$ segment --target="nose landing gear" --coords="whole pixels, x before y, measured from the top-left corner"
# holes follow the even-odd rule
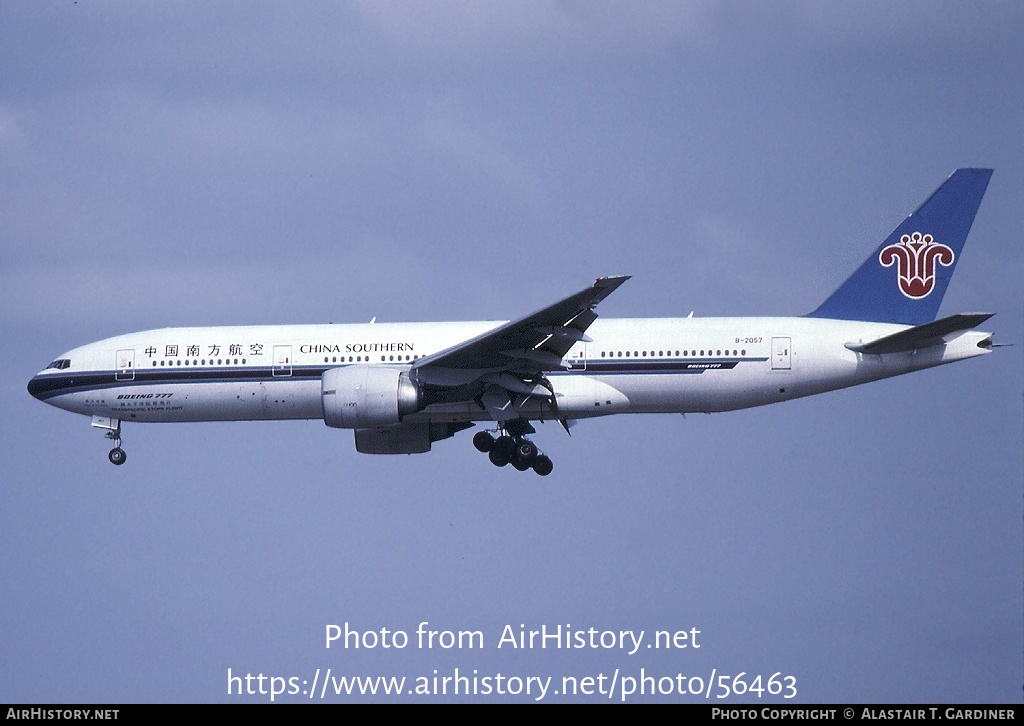
[[[495,439],[488,431],[479,431],[473,438],[474,446],[480,451],[488,454],[488,458],[494,466],[502,467],[510,464],[519,471],[525,471],[531,468],[540,476],[547,476],[553,469],[553,464],[549,457],[541,453],[533,442],[520,435],[513,436],[503,431],[499,437]]]
[[[108,458],[111,463],[118,466],[123,464],[126,460],[126,454],[122,448],[120,448],[120,441],[119,439],[115,441],[115,448],[111,449],[108,454]]]
[[[120,429],[120,425],[115,430],[106,432],[106,438],[111,439],[114,443],[114,447],[108,454],[108,458],[111,463],[118,466],[122,465],[126,460],[126,454],[121,447]]]
[[[122,465],[126,460],[126,454],[121,447],[121,428],[119,419],[94,416],[92,420],[92,426],[106,430],[105,436],[114,442],[114,447],[108,454],[108,458],[111,463],[118,466]]]

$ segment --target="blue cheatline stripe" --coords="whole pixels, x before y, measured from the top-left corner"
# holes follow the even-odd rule
[[[274,367],[233,368],[136,369],[134,380],[115,380],[116,370],[85,373],[56,373],[36,375],[28,384],[28,392],[35,397],[43,400],[62,394],[92,390],[183,383],[233,383],[319,379],[327,369],[340,366],[318,365],[314,366],[292,366],[291,376],[273,375]],[[558,373],[633,374],[697,374],[712,370],[731,370],[741,363],[768,361],[767,357],[752,358],[662,359],[595,360],[586,362],[586,368],[576,368]]]
[[[234,383],[268,381],[303,380],[318,378],[327,370],[327,366],[303,367],[293,367],[291,376],[273,375],[274,368],[266,367],[239,369],[210,368],[204,369],[160,369],[156,370],[136,369],[134,380],[115,380],[115,371],[111,370],[91,373],[38,375],[29,382],[28,389],[33,396],[42,399],[66,393],[100,389],[169,384],[186,382],[193,383]]]

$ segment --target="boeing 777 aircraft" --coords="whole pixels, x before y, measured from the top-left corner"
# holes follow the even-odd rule
[[[993,335],[973,330],[992,314],[958,314],[936,320],[937,312],[992,174],[990,169],[957,169],[818,309],[803,317],[599,319],[594,309],[629,277],[607,277],[532,314],[513,321],[171,328],[123,335],[72,349],[30,380],[27,391],[51,405],[87,416],[115,442],[108,459],[119,466],[127,458],[121,447],[121,423],[293,419],[322,419],[328,426],[354,430],[356,450],[377,455],[429,452],[432,444],[484,421],[472,442],[492,463],[548,475],[554,465],[530,440],[534,421],[558,421],[567,429],[577,419],[623,413],[719,412],[763,405],[837,389],[990,353]]]

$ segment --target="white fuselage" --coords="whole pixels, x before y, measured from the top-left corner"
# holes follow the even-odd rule
[[[988,353],[988,333],[965,332],[949,342],[915,351],[879,355],[853,352],[845,344],[864,342],[904,330],[909,326],[811,318],[682,318],[597,319],[587,332],[592,341],[576,343],[563,360],[566,369],[548,374],[558,405],[557,416],[545,396],[517,395],[512,404],[524,419],[581,418],[619,413],[717,412],[756,406],[824,392]],[[353,365],[391,366],[407,370],[418,360],[500,326],[502,322],[469,322],[169,328],[118,336],[71,350],[60,358],[70,363],[40,372],[28,386],[33,395],[59,408],[85,415],[140,422],[324,419],[320,378],[328,369]],[[477,400],[454,403],[432,403],[402,421],[466,422],[492,419]]]

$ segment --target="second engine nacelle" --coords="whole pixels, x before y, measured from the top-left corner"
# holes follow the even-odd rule
[[[421,410],[421,394],[417,385],[411,381],[406,373],[392,367],[382,366],[357,365],[327,370],[322,377],[321,397],[325,423],[330,427],[341,428],[371,428],[398,424],[403,416]]]

